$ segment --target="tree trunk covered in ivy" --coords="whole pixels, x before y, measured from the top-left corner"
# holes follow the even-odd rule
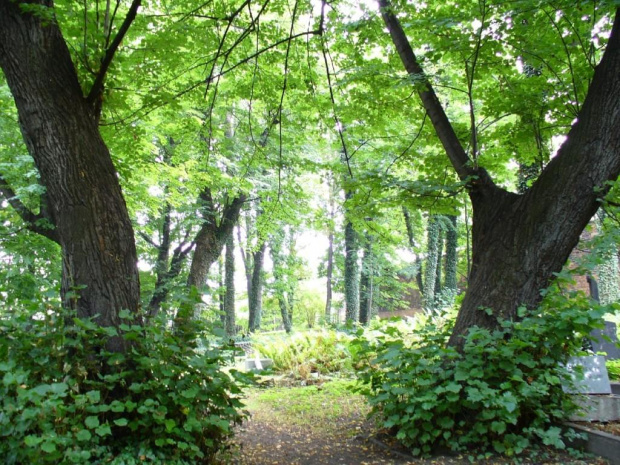
[[[360,309],[359,320],[361,324],[366,325],[368,324],[372,316],[373,298],[373,263],[372,238],[370,235],[366,235],[363,253],[360,286]]]
[[[440,226],[437,215],[430,215],[428,220],[427,229],[427,253],[424,272],[423,303],[424,307],[427,312],[432,312],[436,309],[434,307],[435,301],[435,291],[438,262],[439,241],[440,231]]]
[[[488,172],[470,160],[446,115],[429,81],[416,84],[419,96],[452,165],[461,179],[468,182],[469,194],[473,207],[473,255],[469,284],[449,343],[461,348],[464,335],[474,326],[493,329],[498,327],[498,318],[516,319],[519,306],[534,308],[541,302],[541,293],[560,270],[577,244],[581,233],[599,207],[601,198],[609,191],[609,180],[615,180],[620,172],[620,71],[620,10],[617,10],[609,41],[601,61],[595,70],[587,96],[566,140],[529,189],[521,195],[508,192],[495,184]],[[424,75],[406,36],[388,0],[378,0],[384,21],[407,72],[419,76]],[[480,309],[492,308],[492,316]]]
[[[435,308],[436,310],[438,298],[440,298],[443,290],[442,281],[443,253],[445,234],[445,216],[438,216],[437,219],[439,226],[438,236],[437,243],[437,260],[435,280],[434,294],[435,298]]]
[[[260,328],[262,316],[262,299],[263,277],[263,271],[264,257],[266,249],[266,242],[262,240],[257,250],[253,253],[252,258],[253,266],[251,278],[251,288],[248,296],[249,316],[249,324],[248,328],[249,332],[254,332]]]
[[[449,215],[447,218],[446,243],[445,274],[444,272],[444,286],[445,292],[449,293],[452,298],[456,296],[457,292],[457,284],[458,242],[457,215]]]
[[[16,104],[23,138],[39,172],[41,183],[45,186],[49,220],[56,227],[50,235],[61,245],[63,261],[62,296],[63,305],[75,311],[78,317],[91,317],[100,326],[119,328],[119,313],[123,308],[136,313],[139,308],[139,279],[133,229],[110,154],[99,132],[100,100],[105,72],[100,73],[101,89],[93,88],[90,97],[84,97],[70,54],[57,23],[20,11],[20,3],[2,0],[0,4],[0,64]],[[107,350],[124,352],[128,344],[119,336],[107,341]],[[34,2],[45,8],[51,6],[51,2]],[[133,11],[134,16],[139,2]]]
[[[234,336],[236,332],[235,295],[235,270],[234,247],[234,238],[231,233],[226,240],[224,267],[224,284],[225,290],[223,302],[223,313],[225,317],[224,323],[225,331],[227,336]]]
[[[360,269],[358,257],[359,241],[357,234],[351,222],[347,221],[345,227],[345,260],[344,281],[345,291],[346,321],[350,321],[357,322],[359,317],[359,291]]]

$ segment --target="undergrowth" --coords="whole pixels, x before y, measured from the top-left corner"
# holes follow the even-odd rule
[[[540,309],[533,311],[520,308],[518,321],[500,321],[496,330],[490,330],[474,327],[468,333],[462,353],[446,345],[453,324],[439,326],[430,321],[419,332],[414,340],[400,328],[391,326],[369,338],[361,330],[354,344],[360,370],[361,389],[367,396],[374,412],[394,435],[416,455],[428,455],[439,450],[494,452],[509,456],[519,455],[527,448],[540,444],[561,448],[565,447],[563,432],[557,425],[575,408],[573,401],[563,390],[563,384],[572,382],[564,366],[569,356],[580,352],[582,338],[602,321],[603,309],[590,307],[591,303],[583,296],[572,295],[569,300],[558,292],[549,292]]]
[[[97,463],[130,464],[138,463],[183,464],[209,463],[218,452],[226,447],[232,426],[244,418],[238,383],[246,381],[245,376],[233,370],[226,372],[222,369],[226,361],[219,352],[210,350],[200,353],[177,340],[161,321],[145,326],[133,324],[128,312],[123,312],[122,336],[133,345],[126,355],[104,351],[105,339],[116,334],[116,330],[101,328],[88,320],[72,319],[68,325],[61,311],[33,317],[26,312],[0,318],[0,454],[7,464],[42,463]]]
[[[326,374],[351,372],[351,355],[349,350],[350,336],[344,333],[327,329],[299,333],[295,333],[289,336],[274,338],[259,338],[255,340],[254,346],[262,356],[273,359],[273,372],[291,375],[299,379],[308,379],[312,373]]]

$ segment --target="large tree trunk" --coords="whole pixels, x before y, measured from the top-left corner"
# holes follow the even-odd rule
[[[529,190],[522,195],[507,192],[495,185],[487,172],[471,163],[428,81],[418,87],[418,93],[449,159],[462,180],[475,176],[468,187],[473,207],[473,257],[468,289],[457,318],[450,344],[460,346],[464,336],[473,325],[495,329],[498,318],[516,318],[518,306],[535,307],[541,301],[541,290],[547,287],[555,272],[560,271],[579,239],[581,233],[598,208],[601,199],[609,189],[608,181],[615,180],[620,172],[620,44],[620,10],[618,10],[607,47],[600,64],[596,68],[587,97],[566,141]],[[379,0],[381,13],[406,70],[410,73],[425,76],[388,0]],[[480,309],[493,309],[492,317]]]
[[[97,124],[98,110],[84,98],[69,52],[57,24],[20,12],[19,4],[8,0],[0,0],[0,63],[16,103],[23,137],[39,171],[41,180],[46,189],[51,215],[63,253],[63,273],[62,292],[64,305],[76,310],[79,317],[92,317],[98,325],[118,327],[120,323],[118,315],[121,308],[136,312],[139,307],[139,280],[133,231],[116,173],[108,150],[100,135]],[[108,349],[121,352],[127,348],[122,338],[112,338],[108,343]]]

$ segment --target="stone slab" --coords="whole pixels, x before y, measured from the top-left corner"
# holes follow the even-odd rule
[[[616,421],[620,420],[620,396],[614,395],[589,395],[585,396],[578,396],[573,400],[581,407],[581,411],[569,417],[569,421],[590,421],[603,422]]]
[[[267,368],[273,365],[273,359],[247,359],[245,362],[245,367],[246,371],[255,370],[262,370]]]
[[[587,451],[607,459],[611,465],[620,465],[620,437],[609,434],[608,433],[572,423],[567,423],[564,425],[578,432],[586,435],[585,440],[575,439],[570,445]]]
[[[604,356],[579,356],[570,358],[566,366],[569,371],[573,374],[574,387],[562,386],[565,392],[576,394],[611,394],[611,388]],[[583,367],[583,379],[580,379],[576,370],[578,366]]]
[[[607,360],[613,360],[620,359],[620,347],[617,346],[618,341],[616,324],[612,322],[605,322],[605,327],[602,329],[596,329],[591,332],[591,343],[593,352],[597,353],[602,352],[606,353]],[[611,341],[611,343],[601,337],[603,335],[609,337]]]

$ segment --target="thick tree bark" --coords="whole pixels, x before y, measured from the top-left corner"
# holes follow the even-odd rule
[[[118,327],[120,323],[118,315],[122,308],[137,313],[139,306],[139,283],[136,252],[132,227],[115,170],[108,150],[100,135],[97,124],[98,112],[84,97],[68,50],[57,24],[43,21],[30,14],[22,14],[17,3],[7,0],[0,0],[0,66],[3,70],[17,106],[23,137],[39,171],[42,183],[46,188],[49,211],[63,255],[63,304],[74,309],[79,317],[92,317],[98,325]],[[126,345],[122,338],[112,338],[108,343],[108,350],[125,351]],[[50,7],[52,2],[41,2]]]
[[[516,318],[519,306],[534,307],[541,301],[541,290],[547,287],[555,272],[560,270],[578,241],[581,233],[598,208],[600,200],[609,189],[608,181],[615,180],[620,172],[620,51],[620,15],[617,11],[610,39],[600,64],[596,68],[590,88],[577,120],[570,131],[566,141],[529,190],[522,195],[510,193],[496,186],[486,171],[473,167],[458,140],[429,83],[423,84],[419,94],[448,156],[460,177],[465,180],[471,173],[476,175],[468,187],[473,207],[473,256],[468,288],[449,343],[460,347],[464,336],[473,325],[495,329],[498,318]],[[398,20],[392,11],[388,0],[379,0],[382,15],[405,67],[409,73],[423,73]],[[480,309],[493,309],[492,317]]]

